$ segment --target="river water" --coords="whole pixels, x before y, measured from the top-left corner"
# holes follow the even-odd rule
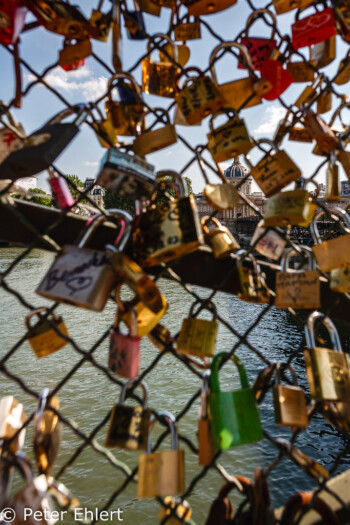
[[[105,375],[87,362],[69,380],[59,392],[62,413],[76,423],[88,435],[104,418],[118,398],[118,389]],[[60,478],[80,500],[81,506],[91,509],[104,506],[113,492],[123,483],[124,475],[109,464],[105,458],[88,447],[82,450],[75,462]],[[200,381],[172,356],[165,355],[147,378],[149,393],[149,406],[159,411],[165,409],[170,411],[175,415],[182,410],[189,398],[200,386]],[[29,388],[39,391],[45,387],[52,388],[65,377],[81,357],[70,345],[46,358],[37,361],[28,343],[24,342],[9,360],[7,366],[16,376],[20,376]],[[303,333],[289,313],[273,307],[249,336],[250,343],[272,360],[285,360],[302,343]],[[70,334],[84,350],[88,350],[113,321],[116,308],[110,301],[103,312],[98,314],[74,307],[62,305],[58,310],[63,316]],[[345,447],[346,439],[318,415],[309,427],[298,439],[297,444],[302,450],[327,467],[331,466],[337,453]],[[52,255],[35,249],[6,278],[7,284],[21,293],[27,302],[37,307],[48,303],[33,292],[52,261]],[[256,465],[266,467],[277,454],[275,449],[266,439],[257,444],[240,446],[223,453],[219,461],[232,475],[239,474],[252,478]],[[270,487],[274,505],[279,506],[295,491],[313,488],[314,482],[290,461],[285,459],[271,472]],[[14,296],[1,290],[1,355],[5,354],[25,333],[24,318],[27,311]],[[124,524],[155,525],[159,506],[155,500],[137,500],[135,483],[131,483],[112,505],[112,509],[121,508]],[[264,306],[246,303],[233,296],[221,293],[215,297],[218,311],[240,334],[244,333]],[[179,330],[182,318],[187,317],[192,298],[176,283],[163,280],[159,285],[170,306],[164,321],[173,334]],[[193,519],[199,525],[204,523],[210,505],[222,484],[222,478],[213,469],[195,487],[189,500],[193,509]],[[259,408],[264,429],[276,437],[288,437],[289,431],[275,425],[271,392]],[[16,383],[1,376],[1,396],[12,394],[23,404],[28,415],[36,408],[32,397],[23,392]],[[70,429],[65,426],[61,448],[55,472],[67,461],[82,442]],[[251,382],[264,365],[248,347],[240,347],[237,354],[243,359]],[[197,401],[182,420],[178,431],[196,441],[198,405]],[[186,458],[186,486],[200,471],[196,455],[182,442]],[[230,332],[221,325],[219,329],[217,351],[229,351],[236,341]],[[227,365],[222,372],[222,389],[238,388],[239,384],[233,365]],[[149,365],[158,352],[145,337],[142,341],[141,370]],[[18,248],[7,248],[0,251],[0,268],[2,272],[22,251]],[[110,453],[133,468],[137,463],[138,453],[115,450]],[[104,366],[107,362],[108,340],[94,352],[95,359]],[[303,355],[301,351],[294,364],[302,385],[306,384]],[[340,333],[344,349],[350,350],[350,332],[343,326]],[[25,452],[31,457],[31,427],[26,436]],[[97,441],[103,445],[107,429],[106,425],[96,436]],[[341,459],[339,471],[348,468],[350,453]],[[205,298],[210,291],[196,287],[196,291]],[[236,495],[232,493],[232,502],[238,501]],[[161,431],[155,426],[155,437]],[[64,523],[71,523],[70,518],[65,518]]]

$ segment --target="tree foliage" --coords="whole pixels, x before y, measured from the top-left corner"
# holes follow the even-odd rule
[[[119,196],[110,190],[106,190],[104,200],[105,208],[108,209],[115,208],[124,210],[128,212],[132,215],[136,214],[135,213],[135,204],[134,200]]]
[[[79,178],[77,175],[66,175],[66,178],[73,183],[75,187],[79,189],[81,191],[83,191],[83,188],[84,184]],[[73,187],[68,183],[69,188],[71,193],[75,200],[79,197],[80,193],[78,190]],[[85,199],[81,199],[79,202],[83,204],[87,204],[89,202]]]
[[[35,189],[29,189],[28,192],[34,194],[41,194],[44,196],[42,197],[35,196],[31,197],[20,194],[12,194],[12,197],[32,202],[36,204],[38,204],[49,207],[55,207],[54,203],[51,198],[51,196],[41,189],[37,188],[33,188]]]

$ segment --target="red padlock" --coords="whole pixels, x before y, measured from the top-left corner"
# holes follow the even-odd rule
[[[333,9],[329,7],[321,11],[315,13],[301,20],[297,19],[301,10],[298,10],[295,23],[292,26],[292,46],[297,50],[300,48],[313,45],[329,39],[337,34],[334,17]]]
[[[119,307],[118,307],[115,324],[110,333],[110,342],[108,366],[110,371],[125,378],[134,379],[138,377],[140,364],[140,344],[141,338],[137,336],[137,317],[136,312],[133,308],[131,311],[132,315],[132,324],[129,334],[124,334],[119,331]]]
[[[265,94],[261,95],[263,99],[270,100],[274,100],[281,96],[281,95],[293,82],[293,78],[287,70],[283,67],[282,63],[277,60],[268,59],[270,60],[265,61],[261,68],[260,72],[263,79],[267,79],[272,85],[271,90]]]
[[[75,201],[70,191],[66,180],[51,169],[48,169],[49,177],[48,181],[52,190],[52,194],[58,205],[61,210],[66,210],[64,209],[70,208],[74,205]]]
[[[24,5],[24,0],[0,0],[0,43],[6,45],[15,44],[24,26],[27,9]]]
[[[246,47],[251,58],[253,66],[253,70],[260,70],[264,62],[269,59],[272,52],[278,44],[274,38],[276,31],[276,19],[273,13],[266,9],[257,9],[248,19],[246,28],[240,41],[240,44]],[[249,37],[248,33],[249,29],[256,20],[261,18],[264,14],[268,14],[272,20],[272,33],[270,38],[254,37]],[[239,69],[247,69],[244,65],[244,61],[240,55],[239,64]]]

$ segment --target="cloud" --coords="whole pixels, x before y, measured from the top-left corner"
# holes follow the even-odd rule
[[[257,135],[268,135],[275,130],[279,121],[285,116],[286,110],[281,106],[276,104],[267,107],[264,114],[263,118],[263,122],[255,129],[254,129],[253,133]]]
[[[99,165],[99,162],[97,161],[84,161],[84,165],[88,166],[92,166],[94,167]]]
[[[106,92],[108,79],[103,76],[94,77],[92,72],[87,65],[77,70],[68,72],[59,67],[55,68],[45,76],[45,81],[51,86],[59,89],[68,93],[75,93],[79,92],[86,101],[92,101],[100,97]],[[36,77],[31,74],[26,74],[25,78],[29,82],[35,81]]]

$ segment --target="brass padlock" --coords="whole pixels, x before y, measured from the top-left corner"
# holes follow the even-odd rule
[[[161,61],[157,62],[152,60],[150,54],[146,58],[142,59],[142,90],[146,93],[171,98],[175,97],[175,91],[176,80],[178,73],[178,67],[173,63]],[[161,33],[157,33],[151,38],[156,39],[165,40],[170,44],[172,51],[172,57],[176,63],[178,60],[177,49],[174,43],[169,36]],[[147,48],[147,52],[151,54],[151,47],[152,43],[150,39]]]
[[[268,9],[256,9],[250,15],[247,20],[246,25],[240,37],[239,43],[246,48],[250,56],[252,64],[254,70],[260,71],[264,63],[272,57],[275,50],[277,50],[276,34],[277,30],[277,23],[275,15]],[[249,32],[254,23],[263,20],[271,30],[271,34],[267,37],[255,36],[252,37]],[[240,69],[246,67],[240,63],[239,66]]]
[[[149,14],[155,16],[160,17],[161,13],[161,8],[162,6],[158,3],[154,2],[151,0],[137,0],[137,4],[138,4],[141,11]]]
[[[138,471],[138,485],[137,494],[138,498],[143,498],[164,496],[180,494],[184,493],[184,450],[178,448],[178,441],[175,417],[170,413],[166,411],[158,412],[158,417],[164,419],[169,426],[171,434],[172,446],[172,450],[168,451],[156,452],[151,453],[151,432],[156,420],[154,417],[150,425],[147,453],[139,456]]]
[[[321,114],[326,113],[332,109],[332,88],[328,87],[327,87],[318,95],[317,102],[317,114]],[[322,85],[321,83],[320,89],[322,90]]]
[[[26,428],[22,428],[26,420],[26,416],[23,405],[16,400],[13,396],[7,396],[0,399],[0,453],[3,454],[3,452],[7,450],[13,454],[17,454],[23,447],[25,438]]]
[[[210,132],[207,136],[208,138],[208,148],[216,164],[217,163],[222,162],[238,155],[247,153],[254,146],[249,136],[244,120],[239,118],[238,113],[234,110],[232,112],[227,109],[222,109],[214,114],[209,121]],[[214,121],[221,113],[227,116],[229,120],[224,124],[216,128],[213,125]]]
[[[216,309],[214,304],[212,303],[204,308],[210,310],[213,316],[212,320],[199,319],[195,317],[194,308],[199,305],[197,300],[191,306],[188,318],[183,319],[181,329],[177,341],[177,352],[181,354],[197,356],[202,358],[207,357],[213,357],[215,353],[215,349],[217,337],[218,325],[216,318]]]
[[[198,423],[198,459],[199,465],[206,466],[210,465],[215,455],[215,451],[211,432],[208,408],[208,394],[210,370],[206,370],[203,374],[202,378],[201,397],[201,402]]]
[[[304,127],[298,126],[294,126],[290,131],[288,136],[288,140],[292,141],[303,142],[312,143],[314,139],[309,130]]]
[[[312,0],[273,0],[273,4],[276,12],[276,14],[282,14],[288,12],[297,8],[300,9],[312,3]]]
[[[192,21],[191,18],[192,18],[188,13],[180,19],[178,15],[179,8],[177,6],[176,15],[176,25],[174,29],[174,37],[175,41],[179,42],[187,42],[188,40],[192,40],[201,39],[201,23],[199,17],[193,17]]]
[[[314,45],[312,49],[313,49],[314,59],[316,63],[316,67],[318,70],[327,66],[336,58],[336,40],[335,36],[318,43]]]
[[[141,122],[136,127],[136,137],[132,146],[132,148],[135,154],[143,157],[148,154],[155,152],[170,146],[177,142],[177,136],[175,126],[170,123],[169,115],[167,111],[161,108],[153,108],[152,111],[144,113],[142,120],[149,114],[156,116],[157,120],[150,128],[143,131],[141,131]],[[162,125],[157,129],[153,129],[159,121]],[[164,125],[164,117],[166,124]]]
[[[306,366],[307,379],[309,384],[311,397],[318,401],[344,401],[348,402],[350,398],[350,376],[349,361],[346,354],[342,350],[341,344],[338,333],[333,323],[329,318],[320,312],[314,311],[309,317],[305,326],[305,332],[307,348],[303,350]],[[321,321],[329,333],[332,343],[333,349],[316,346],[314,328],[315,321]]]
[[[330,285],[330,289],[336,292],[345,293],[350,293],[350,266],[349,264],[336,269],[331,270],[329,283]]]
[[[186,65],[190,58],[191,54],[190,48],[184,43],[182,44],[175,44],[177,52],[177,64],[183,68]],[[172,63],[170,58],[168,58],[173,56],[172,47],[168,42],[159,50],[159,59],[166,63]]]
[[[341,197],[341,190],[339,168],[336,159],[337,159],[335,150],[330,153],[329,163],[326,172],[326,202],[333,201],[339,201]]]
[[[332,129],[321,119],[321,117],[310,110],[304,111],[304,125],[310,132],[316,141],[318,146],[324,151],[331,151],[338,147],[339,140]]]
[[[274,195],[280,190],[290,183],[295,181],[301,177],[301,171],[287,154],[284,150],[279,150],[273,142],[268,139],[262,139],[255,142],[265,153],[264,157],[260,160],[256,166],[252,165],[248,156],[245,154],[245,159],[248,165],[251,169],[250,173],[256,182],[267,197]],[[267,143],[271,146],[270,150],[268,152],[259,146],[263,143]],[[271,154],[271,148],[276,152]]]
[[[308,266],[307,270],[297,271],[288,271],[290,257],[299,253],[293,248],[288,248],[284,253],[281,263],[281,271],[276,273],[276,289],[275,306],[279,308],[308,309],[320,308],[321,304],[320,299],[320,275],[318,270],[316,270],[316,261],[310,248],[299,244],[299,247],[306,256],[308,260]]]
[[[49,474],[53,468],[59,451],[61,441],[62,429],[62,424],[57,414],[49,409],[52,407],[55,411],[59,411],[59,400],[57,396],[53,396],[48,399],[50,389],[46,388],[39,394],[37,409],[34,418],[34,452],[38,469],[41,474]]]
[[[108,83],[108,99],[105,105],[106,112],[108,121],[112,124],[116,134],[122,136],[135,136],[137,133],[136,127],[143,115],[144,107],[140,89],[133,76],[124,72],[120,72],[112,76]],[[112,92],[115,87],[118,92],[121,100],[117,101],[112,99]]]
[[[31,325],[31,320],[34,315],[47,312],[47,308],[43,307],[32,311],[26,316],[25,321],[26,326],[30,333],[28,340],[37,358],[45,357],[59,350],[69,343],[64,339],[55,331],[54,327],[56,327],[61,333],[67,337],[69,336],[66,326],[62,318],[55,315],[54,313],[43,320],[40,318],[39,322],[33,327]]]
[[[179,498],[175,498],[171,496],[166,496],[163,501],[165,506],[162,506],[157,517],[162,520],[167,517],[166,523],[169,525],[179,525],[182,523],[187,523],[190,519],[192,514],[192,510],[188,502]]]
[[[101,146],[108,149],[113,147],[118,144],[117,131],[112,124],[111,120],[105,118],[102,112],[96,104],[92,106],[96,111],[98,115],[98,119],[92,111],[90,111],[90,115],[93,121],[92,126],[96,134],[96,136]]]
[[[271,84],[259,79],[254,73],[251,59],[245,47],[233,41],[231,42],[225,42],[215,47],[210,56],[209,62],[212,77],[224,99],[224,107],[232,108],[238,111],[243,108],[251,107],[262,103],[261,95],[271,89]],[[248,70],[249,76],[245,78],[228,82],[223,84],[218,84],[217,77],[215,70],[216,57],[221,50],[226,48],[230,49],[235,48],[239,50],[243,61]]]
[[[204,243],[204,239],[198,214],[195,195],[186,195],[187,191],[181,176],[172,170],[164,170],[157,173],[157,180],[163,179],[176,184],[177,198],[175,199],[169,195],[163,203],[159,204],[153,202],[148,206],[147,211],[138,216],[135,222],[135,227],[133,235],[133,250],[134,258],[143,267],[153,266],[164,261],[169,261],[196,250]]]
[[[146,384],[140,381],[139,385],[143,391],[142,405],[132,406],[126,406],[124,403],[128,388],[132,387],[136,380],[130,380],[123,384],[118,402],[113,408],[111,412],[110,420],[106,439],[105,446],[111,448],[120,448],[130,450],[146,450],[147,446],[152,410],[147,407],[147,398],[148,396]]]
[[[312,248],[318,264],[322,272],[326,272],[339,267],[350,264],[350,218],[346,211],[338,207],[334,207],[327,210],[330,215],[336,217],[340,220],[339,224],[346,233],[344,235],[324,241],[321,240],[318,228],[317,223],[326,212],[323,210],[317,213],[312,222],[310,228],[313,240],[315,244]]]
[[[338,0],[336,4],[335,11],[335,19],[337,30],[340,35],[345,42],[350,42],[350,9],[349,4],[347,0]]]
[[[160,350],[163,351],[167,345],[175,343],[175,339],[171,335],[169,330],[164,326],[158,323],[152,331],[147,334],[148,338],[155,347]]]
[[[291,55],[287,63],[287,69],[288,73],[292,76],[295,83],[310,82],[314,82],[316,63],[314,59],[314,55],[313,48],[309,47],[310,56],[308,61],[303,60],[294,62],[291,59],[293,55]]]
[[[323,77],[323,76],[318,75],[314,80],[311,85],[306,86],[294,104],[296,107],[300,108],[304,105],[311,105],[313,100],[317,95],[317,89],[320,85],[322,81]]]
[[[188,75],[189,72],[193,72],[197,75],[188,77],[180,89],[179,83],[182,73],[178,75],[176,87],[177,91],[175,99],[182,115],[189,125],[194,125],[198,124],[209,115],[218,111],[224,104],[224,99],[210,77],[203,74],[198,68],[193,67],[185,69],[183,73]]]
[[[156,313],[151,310],[136,296],[133,300],[125,302],[125,309],[120,312],[120,318],[131,330],[133,322],[133,315],[132,310],[136,311],[137,325],[137,337],[143,337],[151,332],[157,325],[168,309],[168,305],[165,297],[161,295],[162,306],[161,310]]]
[[[184,5],[187,7],[189,15],[194,16],[200,16],[212,14],[226,9],[236,4],[237,0],[184,0]]]
[[[334,82],[338,85],[342,85],[348,82],[349,82],[350,78],[350,51],[349,51],[344,59],[339,63],[338,70],[337,74],[334,80]]]
[[[103,4],[103,0],[99,0],[99,4],[97,9],[93,9],[91,15],[89,19],[89,34],[91,37],[100,41],[107,42],[109,37],[113,22],[117,17],[117,4],[116,0],[112,0],[110,9],[106,14],[101,11]]]
[[[264,222],[266,226],[278,226],[297,225],[307,227],[311,221],[318,206],[313,201],[310,193],[305,189],[296,189],[294,190],[280,192],[274,195],[268,200],[265,211]]]
[[[204,237],[205,241],[211,248],[215,258],[219,258],[226,257],[240,249],[240,246],[228,228],[220,223],[220,221],[215,217],[204,216],[201,220],[202,227],[204,232]],[[214,228],[209,228],[210,223],[214,223]]]
[[[86,58],[92,55],[92,50],[91,43],[89,38],[84,38],[86,39],[76,41],[67,39],[64,40],[64,46],[62,50],[60,50],[59,55],[58,63],[64,70],[68,71],[77,69],[85,64],[85,58]]]
[[[278,231],[284,234],[283,230],[275,229],[270,229],[265,227],[264,220],[260,220],[255,230],[250,242],[250,246],[254,246],[254,249],[260,254],[273,260],[278,260],[281,256],[284,250],[286,244],[286,240],[280,235],[279,235]]]
[[[286,366],[284,370],[289,370],[291,373],[294,385],[289,385],[285,386],[280,384],[280,377],[281,363],[278,363],[276,367],[276,384],[273,388],[273,396],[275,416],[275,421],[278,425],[293,427],[293,432],[295,428],[306,428],[309,423],[307,412],[306,402],[304,390],[299,385],[298,387],[297,375],[294,369],[290,365]]]
[[[349,180],[350,180],[350,152],[343,150],[338,150],[337,153],[337,158],[342,165],[343,168]]]
[[[271,293],[265,282],[265,274],[262,273],[260,266],[252,254],[246,254],[245,250],[239,250],[236,254],[236,263],[239,280],[240,290],[236,295],[242,300],[254,303],[262,304],[270,302]],[[247,267],[246,262],[250,262],[250,267]]]
[[[58,2],[55,0],[42,0],[38,1],[34,0],[29,0],[28,6],[38,20],[47,30],[64,36],[71,39],[80,39],[84,38],[88,35],[89,23],[88,21],[78,8],[65,2]]]

